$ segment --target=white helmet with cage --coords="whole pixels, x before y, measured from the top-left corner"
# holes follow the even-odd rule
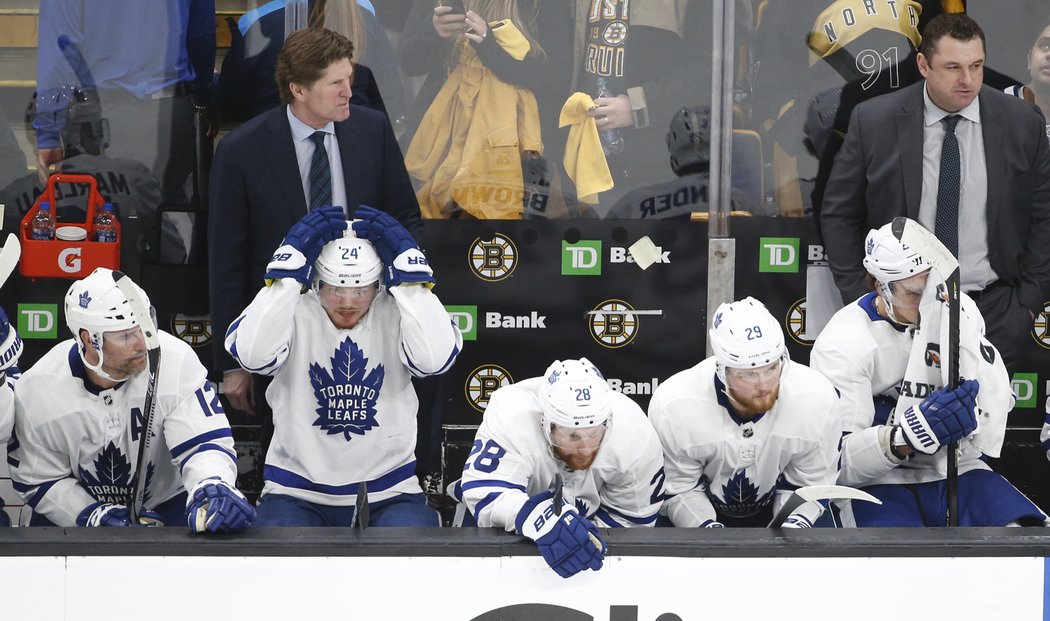
[[[913,276],[930,269],[932,265],[916,251],[902,243],[893,233],[891,228],[892,224],[886,224],[880,228],[870,230],[865,241],[865,255],[863,259],[863,264],[866,269],[878,282],[886,284]]]
[[[352,230],[348,227],[343,236],[325,244],[314,265],[313,278],[313,287],[316,293],[320,282],[337,287],[362,287],[378,282],[382,275],[384,266],[371,242],[357,237]]]
[[[66,293],[64,304],[66,322],[76,341],[80,355],[86,367],[107,379],[116,381],[102,370],[103,360],[103,335],[108,332],[124,331],[140,325],[139,319],[135,314],[127,298],[115,282],[110,269],[98,267],[88,276],[73,283]],[[98,364],[91,364],[85,355],[87,348],[80,337],[81,330],[88,331],[91,346],[98,354]],[[150,309],[150,303],[147,295],[138,285],[129,280],[145,306]]]
[[[721,304],[716,310],[709,336],[716,363],[716,373],[720,381],[726,383],[725,368],[751,369],[768,365],[788,357],[783,332],[778,322],[761,302],[750,296],[738,301]]]
[[[545,372],[539,390],[541,406],[541,423],[546,440],[551,443],[551,425],[579,429],[607,424],[611,414],[611,392],[607,382],[599,370],[586,357],[578,360],[554,361]]]

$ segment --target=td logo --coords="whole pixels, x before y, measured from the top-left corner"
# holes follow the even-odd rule
[[[759,272],[768,273],[799,273],[799,238],[785,238],[763,237],[760,240]]]
[[[459,306],[451,305],[445,305],[445,308],[452,320],[461,333],[464,341],[475,341],[477,338],[477,305],[471,305]]]
[[[1012,378],[1012,389],[1017,398],[1015,407],[1020,408],[1038,408],[1037,397],[1038,373],[1015,373]]]
[[[27,304],[18,304],[18,310],[17,330],[22,339],[57,339],[57,321],[58,309],[57,304]]]
[[[602,244],[601,240],[581,240],[574,245],[562,240],[562,275],[601,275],[601,254]]]

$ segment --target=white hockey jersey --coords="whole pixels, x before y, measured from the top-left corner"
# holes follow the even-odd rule
[[[8,454],[14,488],[34,510],[59,526],[75,526],[78,515],[96,501],[128,504],[137,475],[136,462],[144,418],[143,409],[149,374],[141,372],[114,388],[102,390],[90,383],[72,338],[55,346],[15,383],[15,430]],[[154,438],[145,478],[145,507],[150,510],[209,477],[217,476],[233,486],[237,480],[236,456],[231,430],[213,384],[207,381],[205,369],[187,343],[160,331],[161,359],[155,397]]]
[[[493,393],[463,470],[459,493],[480,527],[502,527],[509,531],[515,531],[515,519],[528,498],[551,488],[558,472],[563,475],[563,501],[600,527],[625,527],[654,526],[663,497],[663,460],[658,439],[643,411],[629,398],[615,391],[611,395],[612,416],[595,460],[587,470],[573,471],[554,455],[543,433],[540,420],[541,406],[538,391],[542,378],[530,378],[499,389]]]
[[[659,385],[650,402],[649,417],[662,442],[667,476],[664,512],[676,527],[698,527],[721,517],[746,518],[772,507],[774,515],[794,490],[802,486],[835,484],[837,472],[839,428],[834,409],[835,390],[825,378],[804,365],[788,361],[781,377],[779,396],[772,409],[748,421],[737,416],[715,374],[716,360],[712,357],[674,375]],[[803,504],[793,515],[814,524],[824,508],[813,502]]]
[[[858,487],[877,484],[922,483],[946,478],[946,449],[931,456],[915,453],[903,461],[887,455],[879,439],[881,426],[893,423],[900,414],[892,410],[901,396],[920,400],[942,386],[903,381],[913,345],[913,331],[894,324],[878,315],[874,305],[876,294],[872,292],[839,310],[824,328],[815,343],[811,355],[811,366],[830,379],[840,393],[839,412],[844,436],[839,484]],[[976,373],[980,386],[978,397],[978,430],[960,442],[959,473],[975,469],[990,469],[980,458],[982,453],[998,458],[1005,431],[1006,417],[1014,402],[1009,377],[998,353],[982,335]],[[974,319],[974,330],[980,330],[983,322],[973,300],[962,294],[962,313]]]
[[[325,505],[353,506],[361,480],[367,483],[369,501],[374,502],[405,493],[422,493],[415,471],[417,397],[410,378],[445,373],[462,347],[462,337],[437,297],[427,287],[406,284],[378,294],[366,316],[351,330],[336,329],[313,291],[301,295],[298,281],[283,279],[263,288],[226,333],[226,348],[246,370],[275,377],[265,395],[274,412],[274,435],[265,461],[263,494],[278,493]]]

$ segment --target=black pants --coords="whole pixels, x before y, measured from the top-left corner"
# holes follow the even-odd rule
[[[984,318],[986,325],[986,337],[999,351],[1008,372],[1012,376],[1029,342],[1033,321],[1028,309],[1022,306],[1018,298],[1017,289],[1001,281],[996,281],[981,291],[969,294],[976,302]]]

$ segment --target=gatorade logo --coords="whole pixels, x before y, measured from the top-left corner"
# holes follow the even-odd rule
[[[518,260],[518,252],[513,242],[508,238],[500,234],[494,234],[491,240],[483,240],[479,237],[472,244],[469,250],[469,263],[474,273],[484,281],[495,282],[502,280],[511,274],[516,267]]]
[[[62,250],[58,255],[57,262],[60,269],[65,273],[74,274],[80,271],[82,267],[81,254],[83,250],[79,247],[71,247]]]
[[[1012,378],[1011,383],[1012,390],[1016,396],[1015,408],[1038,408],[1038,402],[1037,396],[1038,377],[1038,373],[1015,373]]]
[[[583,275],[590,276],[598,276],[602,274],[601,263],[602,241],[598,240],[581,240],[574,245],[562,240],[562,259],[561,274],[579,276]]]
[[[458,306],[452,305],[446,305],[445,309],[461,334],[464,341],[473,341],[477,340],[477,330],[478,326],[477,317],[477,305]]]
[[[465,385],[465,396],[469,404],[480,412],[484,412],[493,393],[500,388],[513,383],[513,378],[504,368],[493,364],[488,364],[477,367],[468,375]]]
[[[799,238],[784,238],[762,237],[760,241],[759,258],[759,272],[766,273],[799,273]]]
[[[58,308],[57,304],[27,304],[18,304],[18,309],[17,330],[22,339],[57,339],[57,324]]]

